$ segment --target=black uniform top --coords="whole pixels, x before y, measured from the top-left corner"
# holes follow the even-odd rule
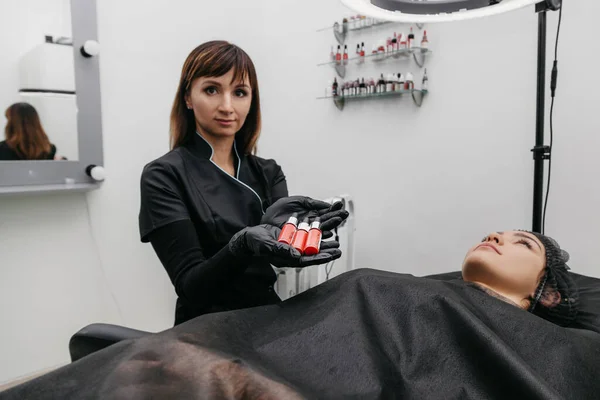
[[[0,141],[0,161],[16,161],[27,160],[18,155],[18,153],[9,147],[6,141]],[[56,154],[56,147],[52,144],[50,153],[41,157],[40,160],[53,160]]]
[[[213,148],[197,133],[190,142],[173,150],[144,167],[141,180],[141,207],[139,222],[142,242],[151,242],[174,286],[178,297],[175,320],[176,324],[206,313],[245,308],[280,302],[272,287],[277,278],[271,266],[265,261],[256,261],[249,265],[248,260],[234,257],[229,251],[227,244],[233,235],[246,227],[258,225],[266,208],[275,201],[288,195],[285,177],[279,165],[273,160],[267,160],[251,155],[245,155],[234,144],[236,177],[231,176],[212,161]]]

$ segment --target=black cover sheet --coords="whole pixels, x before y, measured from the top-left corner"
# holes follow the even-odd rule
[[[600,399],[600,334],[586,330],[561,328],[502,301],[461,280],[443,281],[373,270],[362,269],[347,273],[278,305],[203,316],[161,333],[133,341],[122,342],[37,379],[0,394],[1,399],[195,399],[218,398],[274,399]]]

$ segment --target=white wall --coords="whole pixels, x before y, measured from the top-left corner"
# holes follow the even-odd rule
[[[98,5],[99,21],[105,163],[109,178],[101,189],[88,195],[93,231],[86,231],[87,217],[83,195],[0,200],[0,252],[3,256],[0,280],[12,291],[1,290],[3,338],[0,349],[11,360],[23,353],[25,361],[0,363],[0,381],[67,360],[66,345],[71,332],[91,321],[115,322],[140,329],[159,330],[172,325],[174,298],[171,286],[150,246],[138,243],[139,175],[144,164],[168,151],[168,118],[182,63],[193,46],[211,39],[224,38],[242,46],[253,58],[258,69],[263,106],[264,127],[259,154],[277,159],[286,173],[291,192],[323,197],[350,192],[357,205],[357,265],[419,275],[459,269],[465,250],[490,230],[530,226],[533,164],[529,150],[533,145],[535,116],[536,18],[531,9],[484,20],[427,27],[434,55],[428,62],[431,93],[420,110],[404,99],[350,105],[341,113],[330,103],[317,100],[334,70],[315,65],[327,58],[334,37],[316,30],[349,13],[335,0],[285,0],[200,2],[189,0],[152,2],[103,0]],[[561,73],[557,104],[553,182],[547,230],[572,253],[574,271],[599,276],[593,251],[598,240],[600,186],[594,176],[600,165],[592,151],[599,146],[599,123],[594,113],[600,103],[596,90],[600,57],[591,49],[593,16],[600,6],[592,0],[567,3],[561,39]],[[70,317],[67,324],[51,313],[38,312],[41,305]],[[400,63],[397,68],[416,70],[413,63]],[[28,297],[17,304],[17,293],[28,293]],[[24,356],[36,348],[36,359]],[[53,333],[42,341],[50,325]]]

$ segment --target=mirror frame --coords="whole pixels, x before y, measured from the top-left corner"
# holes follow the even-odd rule
[[[101,185],[87,175],[85,170],[88,165],[94,165],[103,166],[103,153],[99,59],[100,55],[87,58],[82,55],[80,49],[87,40],[93,40],[98,41],[97,28],[97,15],[96,0],[70,0],[75,74],[75,88],[76,94],[79,161],[56,161],[52,160],[32,161],[12,161],[0,162],[0,194],[38,193],[65,191],[84,191],[96,189]]]

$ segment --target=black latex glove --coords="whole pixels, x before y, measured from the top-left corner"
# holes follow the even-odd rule
[[[323,238],[328,238],[333,236],[331,231],[340,225],[348,218],[349,213],[343,209],[343,202],[337,202],[333,204],[303,196],[292,196],[280,199],[270,206],[267,209],[261,220],[261,224],[269,224],[281,228],[286,223],[293,213],[297,213],[299,222],[308,217],[311,222],[316,217],[320,217],[321,221],[320,229],[323,231]]]
[[[234,235],[229,243],[229,248],[233,255],[243,257],[264,257],[269,263],[281,268],[288,267],[300,268],[315,265],[325,264],[341,257],[342,253],[339,249],[339,243],[334,241],[322,242],[320,253],[312,256],[303,256],[291,246],[277,242],[281,229],[271,225],[260,225],[258,226],[246,228]]]

